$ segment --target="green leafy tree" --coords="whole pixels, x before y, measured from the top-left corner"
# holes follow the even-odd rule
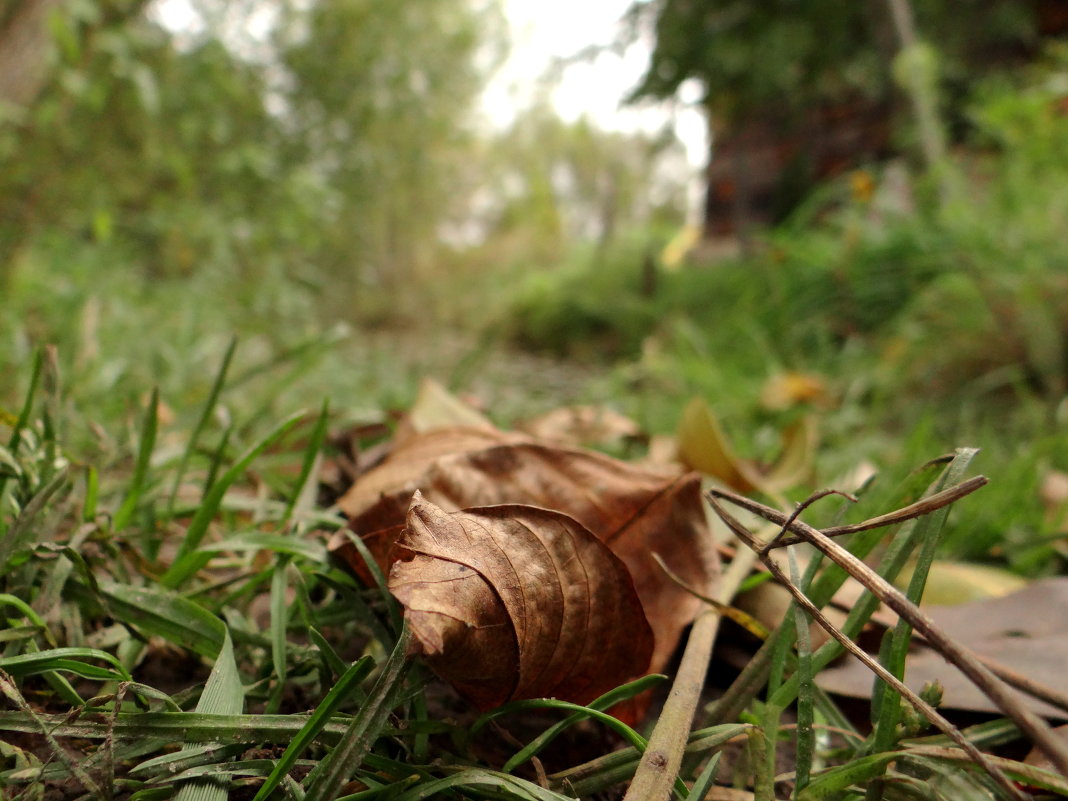
[[[422,275],[431,265],[442,226],[462,209],[470,183],[466,175],[475,141],[470,121],[485,77],[483,42],[496,43],[500,19],[492,2],[475,6],[466,0],[424,0],[419,3],[383,3],[372,0],[321,0],[306,11],[292,6],[278,32],[277,47],[285,73],[278,93],[285,108],[287,159],[323,184],[329,196],[319,221],[320,248],[316,257],[332,276],[348,276],[360,285],[387,285]]]
[[[883,116],[896,94],[890,65],[899,48],[889,7],[883,1],[844,3],[828,0],[748,2],[741,0],[646,0],[634,3],[626,15],[633,36],[650,29],[656,38],[650,65],[633,98],[672,98],[687,80],[699,83],[702,104],[711,125],[713,151],[728,151],[741,138],[769,141],[759,160],[774,165],[769,180],[783,180],[792,171],[811,177],[812,165],[802,163],[818,145],[820,136],[832,135],[845,109],[868,108]],[[1034,45],[1038,33],[1034,4],[1025,0],[933,0],[915,4],[916,23],[922,37],[937,44],[943,85],[951,95],[983,69]],[[792,135],[800,135],[798,158],[781,159],[782,143]],[[706,214],[706,231],[712,231],[714,221]],[[709,207],[715,200],[715,191],[709,191]],[[749,171],[766,166],[749,164]],[[783,211],[793,203],[787,198]]]
[[[566,245],[579,241],[594,241],[604,248],[620,234],[663,220],[678,225],[684,217],[684,184],[688,169],[681,146],[672,133],[658,135],[604,131],[584,117],[572,122],[563,121],[547,103],[539,103],[522,113],[509,128],[496,137],[487,158],[487,191],[490,197],[483,222],[490,240],[524,254],[547,263],[559,259]]]
[[[155,23],[142,0],[83,0],[49,19],[48,77],[24,109],[0,119],[0,183],[0,280],[14,268],[27,248],[51,250],[59,260],[74,264],[71,252],[105,248],[110,260],[154,280],[209,271],[243,289],[254,288],[269,273],[295,279],[345,303],[356,290],[411,277],[430,263],[440,230],[464,199],[463,171],[474,136],[467,122],[487,67],[496,5],[465,0],[429,0],[416,5],[349,0],[273,3],[200,0],[201,19],[193,30],[172,32]],[[270,19],[268,33],[255,37],[250,20]]]

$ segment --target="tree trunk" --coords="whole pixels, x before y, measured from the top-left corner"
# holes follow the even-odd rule
[[[49,17],[63,6],[65,0],[16,0],[15,5],[9,8],[0,20],[0,103],[23,107],[31,104],[47,81],[51,40]]]

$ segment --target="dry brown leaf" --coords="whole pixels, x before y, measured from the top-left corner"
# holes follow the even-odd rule
[[[701,602],[667,579],[651,555],[658,552],[670,568],[699,592],[710,593],[716,556],[710,546],[698,474],[644,469],[592,452],[547,446],[519,435],[468,429],[445,429],[413,438],[355,484],[338,505],[350,516],[350,527],[363,538],[385,571],[389,565],[391,545],[400,533],[409,499],[417,488],[431,502],[449,511],[502,504],[523,504],[556,510],[573,518],[603,542],[626,564],[656,637],[652,670],[665,666],[683,630],[697,613]],[[333,540],[331,549],[367,579],[361,558],[343,535]]]
[[[439,429],[458,427],[496,430],[491,421],[475,407],[454,395],[438,382],[429,378],[425,378],[421,381],[416,400],[399,423],[394,439],[394,446],[399,445],[414,436]]]
[[[515,698],[554,697],[583,704],[647,670],[654,638],[624,563],[590,532],[565,514],[530,506],[506,505],[448,513],[416,494],[408,511],[406,531],[397,544],[399,558],[390,571],[389,588],[404,606],[416,649],[436,672],[485,710]]]
[[[540,440],[566,446],[617,446],[629,440],[643,439],[643,433],[639,425],[629,418],[605,406],[579,405],[558,408],[540,416],[516,424],[516,428]]]
[[[425,471],[440,458],[452,457],[506,443],[525,441],[529,438],[492,429],[469,427],[453,427],[411,436],[393,449],[381,464],[361,476],[338,501],[338,506],[349,518],[351,528],[362,537],[383,529],[402,525],[412,496],[416,490],[425,487]],[[388,544],[381,554],[376,553],[382,566],[386,567]],[[345,539],[335,537],[331,547],[344,547]]]
[[[932,606],[925,611],[946,632],[979,655],[1060,692],[1068,694],[1068,676],[1063,669],[1068,657],[1068,617],[1060,612],[1068,607],[1068,578],[1058,577],[1040,581],[1007,596],[951,606]],[[926,683],[938,680],[944,688],[942,707],[996,713],[1000,710],[961,673],[933,649],[917,645],[909,654],[906,666],[906,684],[917,691]],[[848,657],[838,665],[820,672],[815,681],[826,691],[853,697],[871,697],[872,675],[858,660]],[[1014,690],[1009,691],[1018,701],[1041,715],[1064,720],[1064,711]]]

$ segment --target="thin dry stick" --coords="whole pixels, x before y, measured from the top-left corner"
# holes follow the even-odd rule
[[[799,520],[791,524],[791,528],[861,583],[881,601],[902,617],[927,640],[930,645],[952,663],[971,681],[985,693],[990,700],[1024,732],[1062,774],[1068,776],[1068,746],[1060,740],[1042,718],[1022,705],[1012,696],[1009,688],[975,657],[970,651],[948,635],[903,594],[856,557],[818,530]],[[758,504],[757,514],[771,520],[779,514],[776,510]],[[718,496],[730,501],[734,494],[712,489],[709,494],[710,499]],[[713,502],[719,515],[722,507]],[[745,506],[749,509],[752,502],[747,500]]]
[[[983,767],[995,781],[1013,797],[1021,801],[1027,798],[1000,769],[993,764],[948,721],[933,707],[921,698],[858,646],[825,617],[822,613],[767,554],[762,554],[761,559],[777,581],[783,585],[814,620],[847,650],[910,703],[933,724],[966,752],[975,762]],[[727,526],[749,547],[759,553],[763,545],[739,522],[728,513],[715,499],[711,498],[712,507]]]
[[[623,801],[659,801],[669,798],[683,758],[695,712],[704,683],[721,616],[714,609],[704,611],[696,618],[670,693],[640,761]],[[719,601],[728,603],[741,582],[750,571],[756,556],[750,552],[737,555],[722,578],[717,594]]]
[[[891,525],[922,516],[953,503],[986,485],[990,481],[984,476],[976,476],[925,498],[901,509],[855,524],[832,527],[821,530],[825,537],[835,537]],[[784,547],[806,541],[801,527],[796,525],[796,516],[792,517],[743,496],[725,490],[711,490],[712,493],[795,533],[794,537],[781,537],[764,546],[768,550]]]
[[[988,483],[985,476],[977,476],[896,511],[856,524],[835,527],[821,530],[825,536],[834,537],[898,523],[933,511],[966,496]],[[974,656],[1000,679],[1021,692],[1068,712],[1068,695],[1033,680],[979,654]],[[743,496],[733,496],[728,493],[718,493],[730,501],[737,501],[739,505],[763,515],[763,509],[776,513],[772,522],[781,525],[782,532],[761,548],[763,552],[805,541],[802,536],[783,537],[783,533],[789,530],[804,506],[800,506],[788,517],[782,514],[782,521],[777,520],[781,514],[770,506],[757,511],[758,505]],[[833,490],[823,490],[809,501],[836,492]],[[843,493],[837,493],[851,500],[856,499]]]

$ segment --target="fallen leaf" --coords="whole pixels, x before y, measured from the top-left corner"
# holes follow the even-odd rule
[[[988,565],[964,563],[936,559],[930,566],[921,605],[954,605],[1005,596],[1025,588],[1027,580],[1007,570]],[[915,564],[907,564],[895,582],[901,588],[907,587],[915,568]]]
[[[786,371],[772,375],[765,383],[760,394],[760,404],[769,411],[783,411],[802,404],[808,404],[827,409],[832,403],[830,392],[824,380],[817,375],[795,371]]]
[[[1024,764],[1050,771],[1057,772],[1056,768],[1043,750],[1035,746],[1028,753],[1023,760]],[[1063,725],[1053,729],[1053,734],[1068,746],[1068,725]]]
[[[449,392],[439,382],[425,377],[421,382],[415,402],[401,420],[394,438],[394,445],[398,445],[417,435],[439,429],[456,427],[475,428],[487,430],[496,430],[491,421],[478,410]]]
[[[426,470],[439,459],[453,457],[507,443],[527,441],[526,437],[493,429],[459,427],[435,430],[421,435],[413,435],[393,449],[379,465],[359,477],[337,503],[350,520],[350,528],[363,537],[378,531],[403,525],[411,497],[417,489],[426,488]],[[372,549],[384,571],[388,566],[387,555],[392,539],[381,550]],[[350,547],[343,535],[332,540],[331,548],[346,550]],[[357,555],[353,566],[359,574],[363,569],[362,561]],[[487,505],[477,502],[468,505]]]
[[[978,654],[1031,679],[1063,693],[1068,693],[1068,676],[1063,669],[1068,657],[1068,617],[1058,612],[1068,607],[1068,578],[1058,577],[1040,581],[1007,596],[951,606],[931,606],[924,611],[948,634]],[[927,683],[937,680],[944,689],[942,706],[946,708],[998,713],[999,709],[938,652],[918,644],[908,656],[906,667],[906,685],[918,691]],[[817,684],[826,691],[858,698],[870,697],[873,682],[871,672],[851,656],[834,667],[820,672],[816,678]],[[1009,691],[1013,697],[1039,714],[1056,719],[1068,719],[1068,712],[1014,690]],[[1048,614],[1035,613],[1044,609]]]
[[[416,489],[429,501],[449,511],[503,504],[524,504],[562,512],[589,530],[626,564],[656,638],[652,668],[657,671],[667,663],[682,632],[699,610],[701,602],[666,578],[651,556],[656,551],[670,568],[700,593],[710,594],[718,557],[711,546],[700,489],[700,477],[695,473],[645,469],[597,453],[545,445],[516,434],[476,429],[444,429],[415,437],[393,452],[382,465],[363,476],[338,503],[350,518],[350,527],[362,537],[385,572],[393,557],[392,546],[401,532],[409,502]],[[331,550],[367,581],[368,577],[360,557],[343,533],[331,541]]]
[[[648,669],[654,637],[624,563],[590,532],[566,514],[530,506],[504,505],[448,513],[416,493],[408,510],[406,530],[397,544],[398,559],[390,569],[389,588],[402,604],[413,633],[415,648],[435,671],[484,710],[517,698],[554,697],[583,704]]]
[[[619,446],[627,442],[643,438],[643,432],[636,422],[604,406],[580,405],[558,408],[538,417],[515,424],[517,429],[545,442],[574,447],[583,446]]]
[[[686,407],[680,420],[677,435],[679,458],[686,466],[710,475],[729,487],[741,493],[763,492],[774,493],[802,483],[811,471],[816,443],[815,424],[810,417],[801,417],[782,432],[783,448],[777,461],[765,470],[753,462],[737,456],[718,419],[705,401],[696,397]]]

